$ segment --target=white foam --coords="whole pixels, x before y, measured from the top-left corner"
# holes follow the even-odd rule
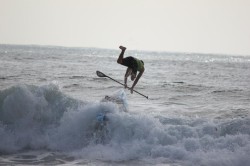
[[[250,162],[250,126],[249,119],[245,118],[221,120],[213,121],[205,119],[182,117],[177,117],[172,115],[151,114],[147,114],[135,112],[123,112],[117,104],[110,102],[88,102],[76,100],[69,97],[62,93],[57,86],[53,84],[39,87],[23,85],[11,88],[0,92],[0,135],[1,139],[0,144],[0,152],[4,154],[28,150],[40,150],[59,151],[73,155],[80,158],[109,161],[126,161],[136,159],[142,160],[150,158],[153,160],[160,160],[164,159],[169,162],[182,163],[182,165],[230,165],[234,166],[248,165]],[[96,115],[103,111],[108,118],[107,124],[100,129],[96,129]],[[119,91],[118,96],[124,93]]]

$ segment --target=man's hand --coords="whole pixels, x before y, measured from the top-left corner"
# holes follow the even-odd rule
[[[133,87],[131,87],[130,90],[131,94],[133,94]]]

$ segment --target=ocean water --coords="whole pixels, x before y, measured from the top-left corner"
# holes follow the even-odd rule
[[[141,51],[126,51],[125,56],[134,56],[145,61],[145,72],[134,89],[146,95],[150,98],[144,98],[136,93],[132,94],[117,83],[107,78],[100,78],[95,74],[98,70],[122,83],[126,68],[115,62],[120,52],[118,48],[114,50],[91,48],[74,48],[43,46],[32,46],[0,45],[0,165],[140,165],[203,166],[250,166],[250,56],[210,55],[206,54],[149,52]],[[97,117],[100,113],[105,115],[108,120],[104,123],[98,121]],[[103,102],[105,96],[120,100],[117,102],[112,100]],[[129,79],[127,84],[132,85]]]

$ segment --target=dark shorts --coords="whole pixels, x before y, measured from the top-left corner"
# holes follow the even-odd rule
[[[129,56],[130,57],[123,58],[122,63],[122,65],[126,66],[132,69],[133,73],[136,74],[137,70],[137,63],[135,59],[133,57]]]

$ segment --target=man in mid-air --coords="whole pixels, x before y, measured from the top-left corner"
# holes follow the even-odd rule
[[[132,87],[130,89],[132,94],[135,86],[142,75],[145,69],[144,67],[144,63],[143,61],[138,59],[131,56],[124,58],[123,58],[126,48],[127,47],[120,46],[121,52],[118,59],[117,58],[117,63],[128,67],[125,74],[124,80],[125,88],[127,88],[127,79],[130,75],[131,76],[131,80],[134,81]],[[137,71],[139,71],[139,73],[137,76]]]

